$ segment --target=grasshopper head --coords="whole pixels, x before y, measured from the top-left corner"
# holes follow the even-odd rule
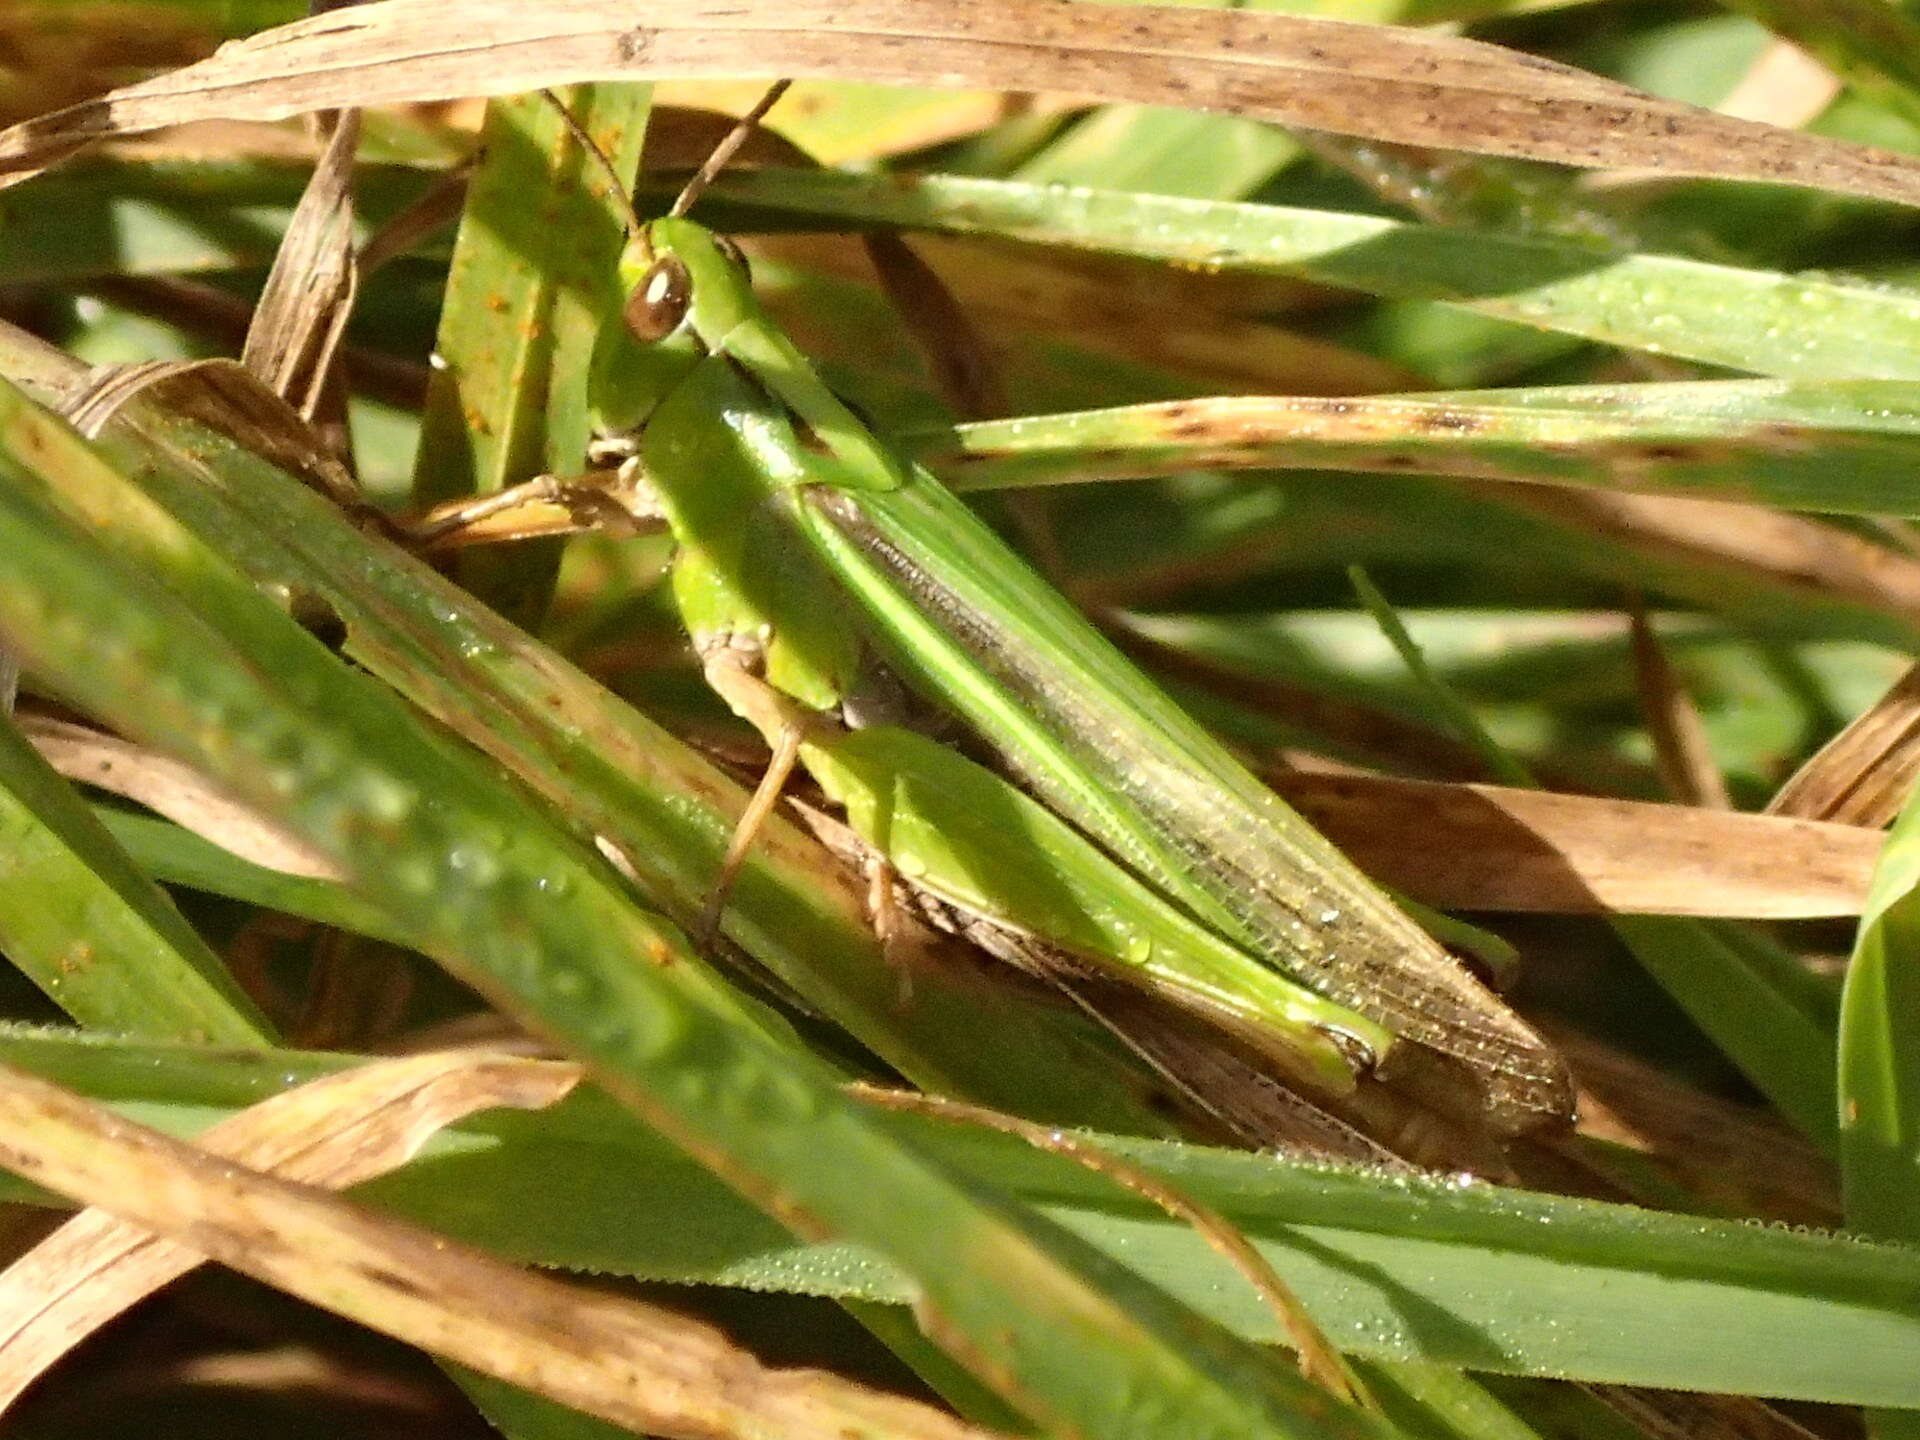
[[[621,263],[621,277],[627,296],[622,315],[627,330],[636,340],[649,345],[668,338],[692,315],[698,330],[710,334],[717,326],[731,328],[737,301],[751,283],[747,258],[730,239],[682,219],[670,217],[653,223],[638,241],[629,245]]]
[[[637,428],[656,405],[703,356],[723,351],[726,336],[755,312],[743,256],[729,241],[684,218],[669,216],[649,222],[626,248],[618,267],[622,291],[621,324],[608,333],[596,354],[595,391],[602,424],[617,431]]]
[[[642,427],[656,405],[673,390],[707,352],[686,322],[692,307],[693,284],[684,262],[652,241],[648,227],[627,245],[619,263],[618,276],[621,296],[620,323],[608,327],[595,348],[591,386],[597,429],[606,434],[627,433]]]

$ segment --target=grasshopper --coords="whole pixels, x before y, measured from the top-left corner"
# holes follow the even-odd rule
[[[1569,1117],[1572,1089],[1561,1061],[1545,1043],[1147,678],[932,475],[894,453],[829,387],[756,301],[741,252],[685,214],[778,90],[712,156],[665,217],[633,223],[620,271],[627,302],[594,357],[593,402],[624,492],[664,520],[677,543],[672,591],[713,689],[768,740],[775,757],[748,816],[772,803],[793,764],[803,765],[871,848],[917,886],[961,910],[1054,947],[1218,1024],[1315,1094],[1342,1097],[1367,1076],[1404,1076],[1434,1108],[1512,1135]],[[963,723],[996,760],[992,770],[906,727],[873,722],[860,685],[863,648],[873,648],[910,689]],[[752,828],[744,820],[709,918]]]

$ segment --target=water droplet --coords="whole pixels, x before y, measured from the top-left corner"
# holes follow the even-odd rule
[[[409,787],[390,780],[383,776],[370,772],[362,776],[359,786],[359,803],[375,821],[387,824],[396,824],[405,819],[413,808],[413,793]]]
[[[501,876],[501,865],[495,853],[485,845],[463,844],[454,847],[448,854],[448,865],[464,882],[476,886],[487,886],[496,882]]]

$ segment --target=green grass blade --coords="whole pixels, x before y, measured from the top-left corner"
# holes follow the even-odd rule
[[[1890,833],[1876,870],[1843,987],[1838,1042],[1838,1147],[1847,1224],[1866,1234],[1920,1242],[1920,963],[1920,806],[1910,799]],[[1920,1407],[1868,1411],[1868,1430],[1878,1440],[1911,1440],[1920,1434]]]
[[[1773,970],[1753,965],[1742,947],[1722,937],[1732,925],[1656,916],[1615,916],[1608,922],[1642,966],[1781,1112],[1805,1134],[1830,1152],[1836,1145],[1834,1069],[1836,1040],[1831,1027],[1814,1019],[1776,984]]]
[[[0,716],[0,932],[0,949],[58,1004],[83,1025],[131,1035],[247,1046],[268,1041],[271,1029],[222,963],[162,892],[135,865],[66,782],[50,768],[7,716]]]
[[[1351,566],[1348,575],[1360,601],[1438,713],[1440,719],[1474,750],[1495,780],[1511,786],[1531,786],[1538,784],[1524,767],[1511,757],[1482,727],[1470,708],[1430,665],[1395,610],[1361,567]]]
[[[380,910],[359,900],[351,890],[334,882],[288,874],[253,863],[169,821],[107,805],[94,806],[94,818],[145,874],[160,882],[225,897],[404,946],[406,937]]]
[[[1561,387],[1350,398],[1230,398],[1175,402],[966,425],[942,434],[908,437],[917,454],[959,489],[974,490],[1170,475],[1198,469],[1333,469],[1398,474],[1440,473],[1524,483],[1628,490],[1767,504],[1808,511],[1920,515],[1920,389],[1909,381],[1727,382]]]
[[[1920,971],[1920,813],[1920,808],[1911,799],[1890,833],[1874,877],[1843,990],[1839,1038],[1839,1144],[1847,1223],[1869,1234],[1920,1242]]]
[[[1444,1179],[1412,1179],[1191,1145],[1093,1138],[1235,1221],[1269,1257],[1337,1345],[1363,1357],[1518,1374],[1852,1403],[1920,1405],[1920,1250],[1850,1236],[1677,1215]],[[358,1192],[422,1222],[521,1259],[581,1269],[899,1303],[912,1289],[899,1270],[858,1245],[799,1243],[597,1092],[580,1091],[544,1113],[474,1116],[436,1138],[415,1162]],[[1253,1339],[1274,1339],[1274,1318],[1192,1230],[1078,1165],[1009,1137],[899,1117],[899,1132],[955,1169],[1024,1198],[1125,1264],[1160,1278],[1210,1317]],[[274,1052],[269,1063],[182,1047],[139,1045],[0,1028],[0,1057],[183,1134],[298,1080],[353,1064],[351,1057]]]
[[[472,184],[450,270],[437,344],[439,359],[422,428],[414,491],[422,503],[495,492],[542,473],[577,473],[590,437],[586,390],[590,356],[605,317],[618,303],[611,284],[626,232],[603,171],[577,144],[553,105],[537,94],[491,102],[482,136],[482,160]],[[458,569],[465,584],[512,616],[536,616],[542,611],[559,563],[558,545],[545,542],[462,556]],[[628,182],[637,164],[651,90],[645,85],[585,86],[561,97]]]
[[[874,177],[768,169],[730,176],[711,195],[756,213],[975,234],[1229,270],[1291,275],[1387,297],[1437,300],[1501,319],[1654,353],[1796,379],[1920,379],[1920,293],[1864,282],[1745,269],[1647,254],[1624,254],[1566,242],[1426,227],[1355,214],[1049,187],[945,176]]]
[[[447,1372],[485,1417],[508,1440],[631,1440],[632,1431],[581,1413],[487,1375],[458,1366],[447,1365]]]
[[[1375,1361],[1358,1367],[1361,1377],[1385,1414],[1413,1434],[1458,1440],[1540,1440],[1539,1432],[1471,1377],[1436,1366],[1416,1363]]]

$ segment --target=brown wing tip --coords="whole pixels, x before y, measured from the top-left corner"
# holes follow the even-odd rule
[[[1424,1107],[1456,1121],[1476,1125],[1505,1138],[1570,1128],[1576,1114],[1575,1087],[1564,1060],[1544,1043],[1504,1057],[1505,1065],[1442,1051],[1401,1038],[1375,1076]]]
[[[1578,1117],[1574,1082],[1564,1060],[1556,1052],[1542,1049],[1540,1069],[1523,1073],[1498,1071],[1482,1075],[1488,1124],[1504,1135],[1515,1136],[1570,1129]]]

